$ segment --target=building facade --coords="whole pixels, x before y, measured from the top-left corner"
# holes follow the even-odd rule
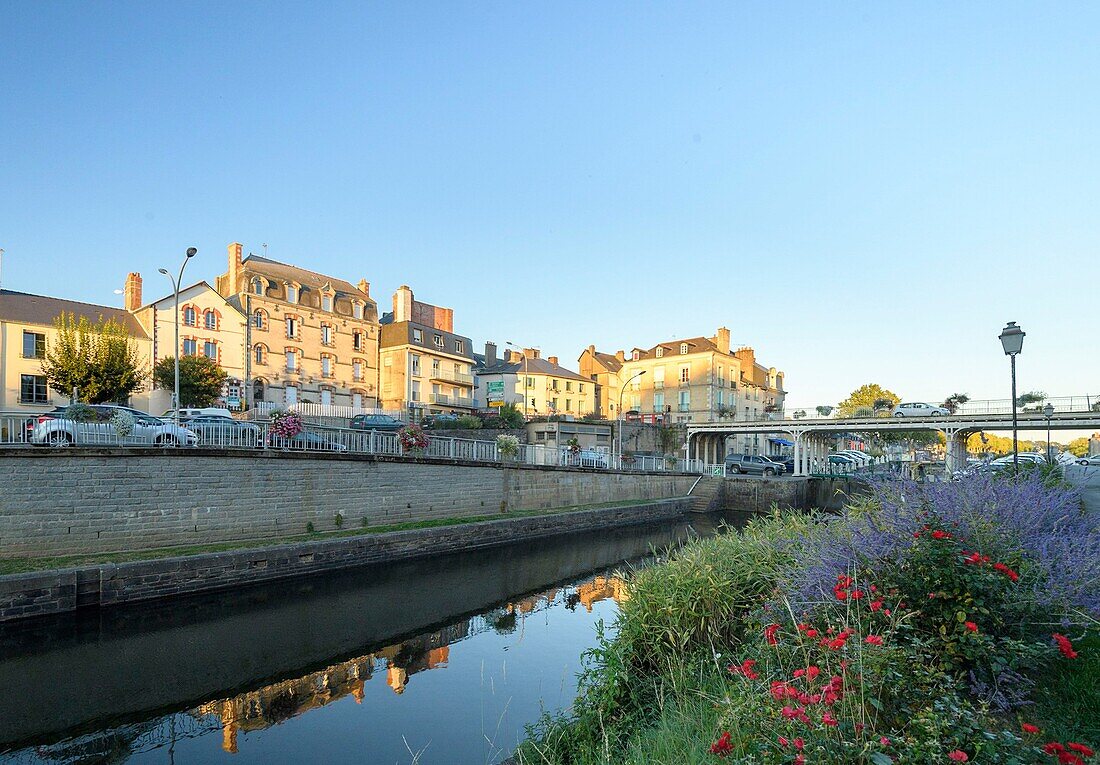
[[[453,310],[414,300],[412,289],[403,284],[393,295],[393,311],[382,317],[380,355],[381,406],[387,410],[407,411],[415,418],[428,414],[451,413],[470,413],[475,409],[473,365],[474,361],[471,339],[453,332]]]
[[[71,391],[60,391],[49,388],[41,367],[47,350],[57,337],[54,321],[63,313],[97,323],[101,318],[118,322],[127,330],[137,347],[139,357],[147,363],[151,357],[151,342],[148,333],[132,315],[123,309],[0,289],[0,411],[32,414],[47,411],[70,402]],[[131,404],[147,410],[148,390],[131,397]]]
[[[508,351],[504,358],[497,358],[496,345],[490,342],[486,344],[485,356],[478,361],[477,372],[479,405],[484,407],[512,403],[527,417],[557,415],[582,418],[595,412],[596,383],[560,365],[557,356],[542,358],[538,349],[527,348],[522,351]]]
[[[580,375],[601,385],[599,414],[611,420],[629,412],[631,418],[668,423],[676,423],[763,419],[772,414],[781,415],[785,399],[784,374],[774,368],[767,368],[757,362],[752,347],[730,348],[730,330],[722,326],[713,337],[695,337],[664,342],[648,348],[633,348],[630,352],[602,353],[591,345],[579,356]],[[754,446],[751,438],[742,447],[764,452],[763,444],[758,438]]]
[[[216,280],[216,291],[247,319],[243,344],[247,351],[242,361],[244,377],[243,393],[249,406],[263,405],[288,406],[303,402],[370,410],[379,406],[378,373],[380,328],[376,303],[370,298],[368,281],[362,280],[356,284],[251,254],[243,259],[241,243],[231,243],[228,248],[228,271]]]
[[[238,307],[220,294],[208,282],[202,281],[181,289],[179,297],[179,346],[175,348],[176,314],[174,293],[147,304],[142,303],[142,278],[138,272],[127,275],[124,292],[125,307],[139,322],[151,340],[151,357],[154,364],[162,358],[178,356],[204,356],[213,360],[223,368],[228,376],[219,405],[234,410],[243,408],[245,397],[246,318]],[[151,391],[150,396],[151,411],[157,415],[171,406],[171,391]]]

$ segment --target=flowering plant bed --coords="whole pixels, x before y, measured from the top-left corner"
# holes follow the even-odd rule
[[[751,522],[745,530],[686,546],[664,564],[640,571],[631,579],[614,638],[605,640],[588,658],[579,696],[569,717],[543,719],[516,755],[522,763],[654,762],[821,763],[1090,763],[1100,735],[1096,705],[1100,703],[1100,577],[1100,520],[1085,514],[1074,491],[1031,476],[1015,481],[988,477],[942,485],[880,480],[836,518],[787,512]]]

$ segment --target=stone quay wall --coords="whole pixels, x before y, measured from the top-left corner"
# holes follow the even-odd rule
[[[136,551],[165,547],[280,538],[306,533],[309,524],[317,532],[438,519],[664,499],[687,496],[697,476],[671,473],[611,473],[593,470],[519,465],[494,465],[456,460],[425,460],[359,455],[203,449],[173,450],[122,448],[56,450],[9,448],[0,450],[0,558],[54,556]]]

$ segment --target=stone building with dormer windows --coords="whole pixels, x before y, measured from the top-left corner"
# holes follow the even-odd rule
[[[242,258],[242,244],[234,243],[228,246],[228,272],[216,279],[216,290],[247,318],[244,365],[246,384],[245,394],[249,405],[268,404],[283,406],[305,403],[362,408],[379,407],[379,350],[380,328],[376,303],[370,298],[368,281],[362,280],[356,284],[252,254]]]

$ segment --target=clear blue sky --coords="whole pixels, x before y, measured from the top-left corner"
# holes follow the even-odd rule
[[[158,266],[176,267],[185,246],[200,247],[188,275],[211,279],[225,269],[225,244],[238,239],[255,252],[356,281],[365,276],[384,310],[396,285],[409,283],[419,299],[455,307],[457,330],[474,338],[531,344],[572,364],[589,342],[609,351],[731,327],[734,341],[754,345],[762,362],[785,369],[793,403],[834,402],[862,382],[878,381],[910,400],[936,399],[959,390],[975,398],[1007,397],[1007,366],[996,336],[1006,320],[1018,320],[1029,333],[1020,365],[1021,388],[1057,394],[1100,392],[1100,257],[1100,5],[1093,3],[389,3],[0,3],[0,237],[4,287],[110,304],[129,269],[144,273],[147,298],[159,289]]]

